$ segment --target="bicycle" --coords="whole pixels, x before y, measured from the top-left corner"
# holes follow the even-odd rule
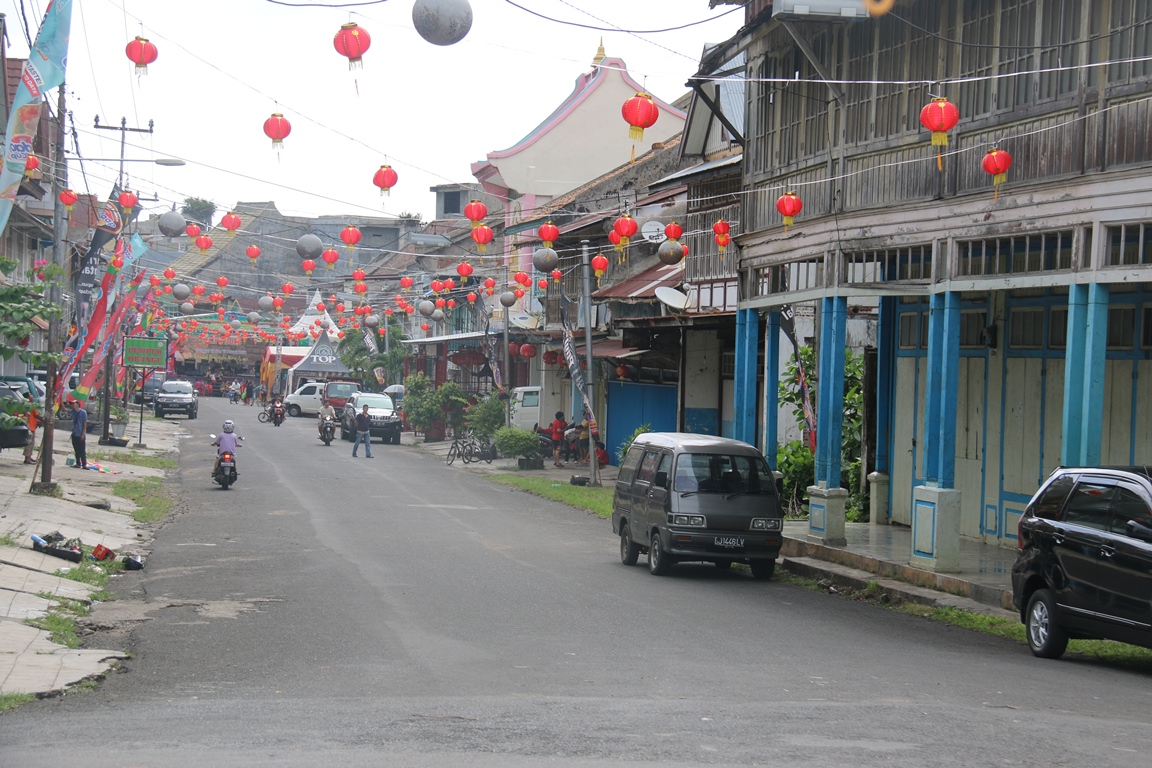
[[[456,437],[450,447],[446,456],[446,462],[450,467],[459,456],[465,463],[469,463],[471,459],[470,435],[465,434]]]
[[[493,459],[497,457],[497,451],[495,445],[491,443],[487,443],[474,438],[471,443],[470,448],[470,460],[477,463],[481,461],[491,464]]]

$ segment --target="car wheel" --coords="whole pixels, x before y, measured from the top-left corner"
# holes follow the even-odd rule
[[[772,578],[775,569],[776,561],[774,560],[751,560],[750,565],[753,577],[758,580],[768,580]]]
[[[188,420],[192,420],[197,418],[197,413],[195,409],[190,409],[188,412]]]
[[[289,405],[287,411],[288,415],[292,417],[299,417],[301,414],[301,408],[297,405]]]
[[[666,575],[669,571],[672,564],[671,557],[664,552],[658,531],[653,533],[651,540],[648,554],[649,570],[651,574],[659,576]]]
[[[1056,615],[1056,605],[1053,594],[1047,589],[1040,589],[1033,594],[1029,601],[1026,613],[1026,633],[1028,644],[1033,654],[1038,657],[1056,659],[1064,654],[1068,641],[1068,633],[1059,625]]]
[[[164,413],[161,409],[156,409],[154,412],[154,416],[157,418],[162,418],[164,417]]]
[[[628,525],[621,525],[620,536],[620,552],[621,562],[627,566],[633,566],[637,563],[640,550],[640,548],[632,539]]]

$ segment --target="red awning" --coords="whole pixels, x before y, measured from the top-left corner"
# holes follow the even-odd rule
[[[660,264],[623,281],[595,292],[591,295],[595,299],[611,299],[628,302],[633,302],[655,300],[655,290],[660,287],[678,287],[684,280],[684,261],[673,265]]]

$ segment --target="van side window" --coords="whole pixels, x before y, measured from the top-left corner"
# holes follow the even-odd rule
[[[654,476],[657,462],[660,457],[660,452],[650,451],[646,453],[637,477],[637,481],[650,483]]]
[[[301,395],[313,395],[316,393],[316,389],[315,385],[310,385],[303,390],[302,389]]]
[[[539,392],[535,391],[528,391],[523,393],[522,406],[533,408],[539,406]]]
[[[661,455],[661,458],[655,474],[655,486],[667,489],[669,486],[669,476],[671,472],[672,464],[672,454],[666,453]]]
[[[644,453],[643,449],[639,447],[632,447],[627,453],[618,473],[618,480],[625,484],[631,484],[634,479]]]
[[[1076,481],[1076,475],[1066,474],[1053,481],[1033,506],[1032,514],[1037,517],[1052,520],[1058,520],[1065,501]]]

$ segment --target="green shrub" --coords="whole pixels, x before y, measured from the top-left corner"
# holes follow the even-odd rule
[[[508,427],[504,427],[495,432],[495,443],[499,452],[506,457],[536,458],[539,454],[539,440],[537,435],[531,431]]]
[[[792,517],[800,517],[805,514],[804,507],[807,494],[807,488],[814,484],[814,456],[810,449],[799,439],[778,447],[777,456],[777,467],[783,476],[783,492],[781,500],[786,515]]]
[[[650,423],[640,424],[636,429],[617,450],[617,457],[619,461],[623,461],[631,445],[638,436],[652,431]]]
[[[506,400],[502,399],[494,392],[483,400],[471,406],[464,417],[465,424],[481,439],[490,439],[505,423],[505,414]]]

